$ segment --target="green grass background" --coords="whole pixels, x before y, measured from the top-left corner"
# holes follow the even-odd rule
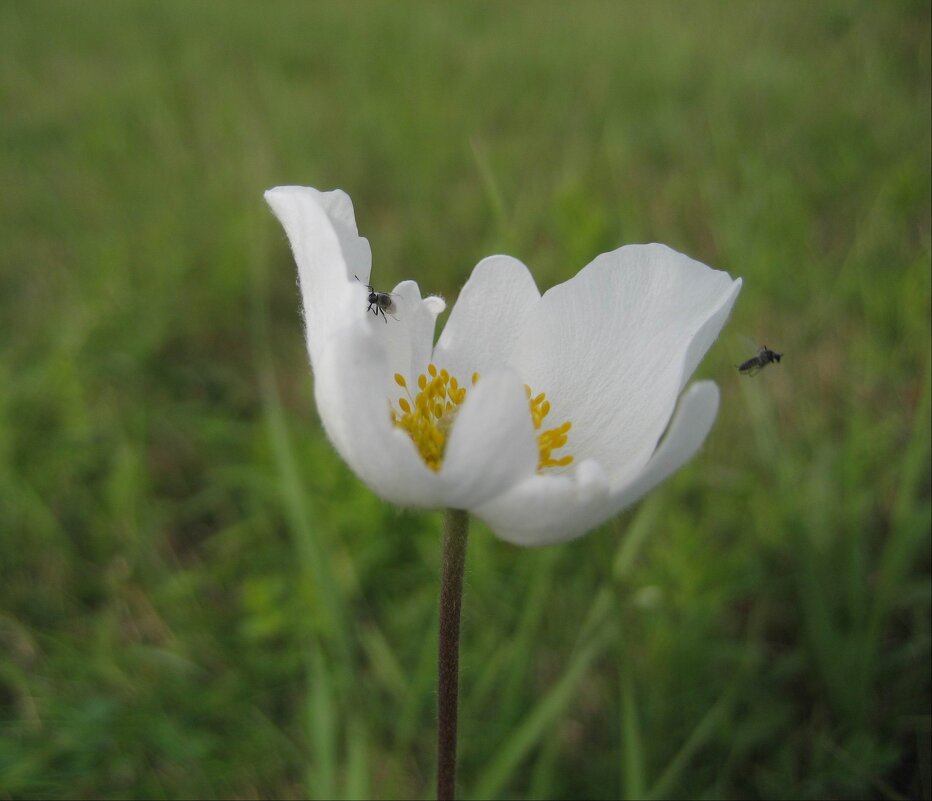
[[[353,477],[321,435],[302,341],[292,255],[261,191],[284,182],[348,190],[374,253],[374,281],[383,288],[409,277],[452,300],[480,257],[506,251],[526,261],[543,289],[568,278],[596,255],[625,243],[661,241],[746,281],[729,326],[699,370],[723,388],[720,417],[700,456],[638,506],[576,543],[538,550],[514,549],[473,525],[463,614],[460,784],[463,797],[930,798],[930,16],[927,2],[425,4],[93,3],[3,2],[0,18],[0,797],[423,797],[432,794],[439,515],[389,508]],[[784,362],[749,380],[733,370],[757,341],[785,352]]]

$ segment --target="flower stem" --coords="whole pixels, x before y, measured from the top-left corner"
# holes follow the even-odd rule
[[[449,509],[444,512],[442,555],[442,569],[439,612],[438,693],[437,801],[453,801],[455,794],[458,696],[458,663],[460,614],[469,520],[467,511]]]

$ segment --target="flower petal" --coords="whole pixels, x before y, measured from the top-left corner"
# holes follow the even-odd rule
[[[397,369],[392,372],[400,372],[413,382],[417,375],[426,371],[431,358],[437,316],[445,309],[445,303],[440,297],[430,296],[422,299],[418,285],[413,281],[403,281],[396,286],[392,293],[396,308],[394,314],[407,333],[408,348],[400,355]]]
[[[516,545],[535,546],[561,542],[577,538],[633,503],[686,463],[697,451],[710,431],[718,410],[719,392],[714,382],[699,382],[688,389],[682,398],[667,434],[640,474],[623,486],[610,492],[604,475],[598,465],[591,461],[580,464],[576,470],[560,475],[536,475],[475,511],[476,516],[485,521],[499,537]]]
[[[285,186],[267,190],[265,198],[285,229],[297,264],[306,328],[305,334],[312,367],[331,332],[343,326],[368,281],[371,267],[371,251],[367,240],[358,236],[350,198],[343,191],[322,192],[308,187]]]
[[[570,419],[574,424],[568,449],[578,459],[593,459],[604,467],[614,487],[625,483],[638,475],[651,455],[671,415],[684,380],[719,332],[741,286],[739,282],[666,247],[665,245],[627,246],[600,256],[569,281],[548,291],[530,312],[509,361],[535,392],[546,392],[556,420]]]
[[[382,498],[404,506],[471,508],[486,501],[533,473],[536,467],[537,447],[522,383],[511,371],[503,370],[484,377],[468,393],[450,433],[442,469],[438,474],[428,469],[408,435],[392,425],[388,411],[389,399],[401,394],[393,380],[386,382],[386,349],[378,328],[355,322],[347,326],[332,337],[322,353],[315,377],[315,394],[321,420],[333,444],[350,467]]]
[[[678,393],[681,392],[706,353],[717,338],[729,316],[739,293],[743,282],[741,278],[737,278],[732,283],[728,291],[720,297],[718,305],[701,326],[692,339],[687,349],[681,368],[681,375]]]
[[[441,475],[444,482],[444,505],[450,508],[469,509],[486,502],[508,488],[534,474],[538,459],[538,449],[523,384],[513,371],[501,369],[484,375],[470,390],[458,413],[446,447]]]
[[[322,423],[334,446],[353,471],[380,496],[399,505],[439,507],[443,502],[441,478],[427,467],[410,438],[391,424],[388,399],[396,396],[398,389],[386,367],[387,352],[378,330],[362,320],[355,320],[329,338],[320,355],[315,373],[315,396]]]
[[[434,351],[435,362],[447,368],[452,375],[469,376],[476,370],[482,374],[506,363],[512,347],[530,310],[539,300],[540,294],[527,267],[516,259],[506,256],[493,256],[482,260],[475,268],[459,295]]]
[[[607,519],[608,483],[603,470],[595,461],[587,460],[562,473],[543,473],[534,475],[474,511],[475,516],[484,521],[501,539],[517,545],[536,546],[564,541],[580,536]]]
[[[443,307],[443,300],[431,297],[422,300],[417,283],[413,281],[404,281],[396,286],[390,294],[393,306],[387,310],[387,315],[367,313],[367,325],[384,347],[386,357],[384,367],[389,377],[400,372],[408,381],[410,386],[414,386],[417,375],[426,371],[430,360],[437,314]],[[367,309],[366,290],[364,286],[358,302],[363,310]]]
[[[720,395],[717,385],[711,381],[701,381],[692,385],[683,395],[667,433],[641,473],[625,485],[612,490],[610,501],[610,515],[616,514],[639,499],[676,471],[694,456],[710,432],[718,411]]]

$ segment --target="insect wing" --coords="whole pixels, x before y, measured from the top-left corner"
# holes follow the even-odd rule
[[[382,311],[397,320],[395,316],[399,312],[399,307],[404,305],[404,300],[402,296],[398,294],[390,292],[379,292],[379,306]]]
[[[391,293],[386,293],[378,293],[377,301],[380,308],[387,312],[391,312],[396,309],[395,298]]]

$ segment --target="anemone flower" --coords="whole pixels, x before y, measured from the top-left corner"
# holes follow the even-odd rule
[[[694,456],[709,432],[717,412],[720,394],[712,381],[685,385],[726,321],[742,283],[661,244],[625,246],[596,258],[571,279],[541,294],[524,263],[503,255],[481,260],[463,288],[435,345],[435,320],[446,304],[438,297],[422,297],[416,282],[406,280],[387,292],[372,287],[369,241],[359,236],[349,195],[293,186],[270,189],[264,196],[285,229],[297,262],[308,349],[321,421],[336,450],[379,497],[403,506],[454,509],[446,517],[441,608],[441,640],[452,626],[454,663],[468,512],[484,521],[498,537],[518,545],[533,546],[569,540],[582,535],[643,496]],[[441,731],[444,726],[444,645],[441,641]],[[455,751],[455,668],[453,664],[453,747]],[[452,796],[452,776],[440,777],[449,786],[440,795]],[[453,605],[445,622],[444,602]]]

